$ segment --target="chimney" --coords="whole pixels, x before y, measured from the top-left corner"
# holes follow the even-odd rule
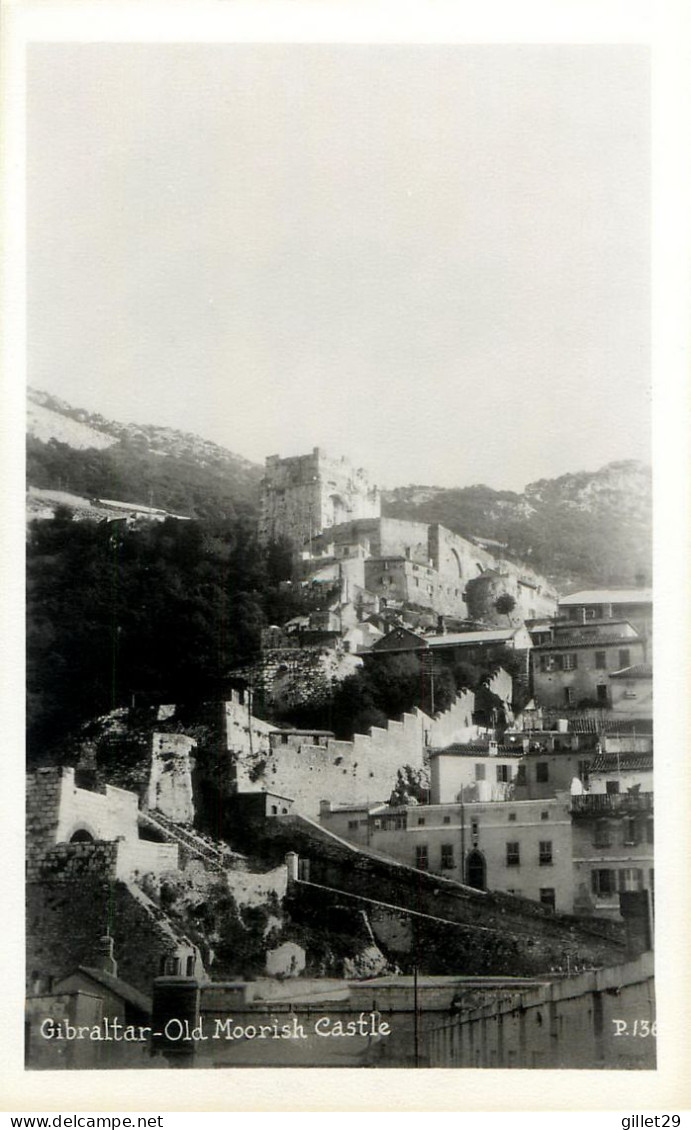
[[[99,940],[97,951],[99,955],[98,965],[101,971],[116,977],[118,968],[113,955],[114,939],[109,935],[104,935]]]

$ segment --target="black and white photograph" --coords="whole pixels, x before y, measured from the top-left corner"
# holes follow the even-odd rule
[[[36,1073],[226,1068],[517,1069],[653,1072],[657,1068],[651,308],[651,52],[644,43],[263,42],[31,42],[26,49],[26,928],[25,1071]]]

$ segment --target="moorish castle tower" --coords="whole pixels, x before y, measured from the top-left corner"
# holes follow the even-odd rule
[[[379,518],[381,514],[381,500],[379,488],[370,485],[365,470],[353,468],[344,456],[339,459],[330,458],[317,446],[311,454],[281,459],[276,455],[267,457],[264,478],[262,482],[259,527],[259,538],[264,543],[283,537],[288,538],[298,551],[310,539],[334,526],[357,519]]]

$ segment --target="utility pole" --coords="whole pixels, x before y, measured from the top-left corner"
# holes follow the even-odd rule
[[[461,836],[461,882],[466,883],[466,872],[465,861],[466,857],[465,838],[464,798],[464,786],[461,784],[460,797]]]

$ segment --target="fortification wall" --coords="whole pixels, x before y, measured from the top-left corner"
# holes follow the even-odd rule
[[[434,718],[430,718],[426,739],[427,745],[433,748],[442,748],[453,743],[470,741],[478,736],[478,727],[473,724],[472,717],[475,706],[475,696],[473,692],[466,690],[458,695],[447,711],[437,714]]]
[[[138,839],[138,799],[136,794],[108,785],[103,793],[78,788],[75,784],[75,769],[66,767],[38,769],[27,777],[27,824],[28,856],[37,860],[49,848],[57,843],[68,842],[76,832],[86,833],[94,840],[114,840],[119,837],[134,840]]]
[[[654,1069],[656,1061],[654,970],[652,953],[644,953],[634,962],[590,972],[522,992],[471,988],[466,1008],[460,993],[457,1013],[428,1034],[431,1067],[500,1067]]]
[[[118,840],[60,843],[49,849],[39,858],[33,854],[27,862],[27,881],[47,881],[57,884],[72,884],[94,876],[108,882],[118,879],[128,879],[152,872],[158,875],[165,871],[176,870],[179,865],[179,849],[177,844],[160,843],[146,840]]]
[[[276,726],[254,717],[251,713],[251,705],[246,692],[232,690],[229,697],[224,704],[224,728],[226,749],[240,755],[263,755],[270,750],[269,735],[277,730]]]
[[[495,573],[493,597],[506,591],[517,602],[513,617],[515,622],[535,616],[553,615],[556,611],[556,594],[547,581],[525,565],[499,558],[472,542],[440,525],[384,517],[377,520],[350,521],[329,530],[328,539],[334,546],[368,542],[371,558],[399,557],[403,559],[398,569],[395,588],[389,596],[427,606],[439,613],[464,617],[478,617],[477,607],[470,608],[464,597],[466,585],[486,573]],[[483,605],[481,618],[506,625],[506,618],[496,616],[490,601]],[[365,566],[367,588],[372,588],[381,572],[374,564]],[[433,568],[433,574],[415,577],[414,565]],[[376,586],[372,590],[386,597],[386,587]]]
[[[311,737],[287,734],[285,743],[268,742],[250,756],[247,748],[236,764],[237,792],[259,792],[267,790],[294,798],[294,810],[318,819],[320,801],[327,799],[335,805],[370,803],[387,800],[396,783],[398,770],[405,765],[418,769],[423,767],[428,746],[468,740],[478,732],[471,722],[475,696],[470,692],[463,692],[445,713],[432,718],[419,709],[404,715],[400,721],[390,720],[385,728],[372,727],[367,734],[356,734],[351,742],[324,737],[316,745]]]
[[[159,811],[177,823],[192,824],[194,820],[194,808],[192,782],[193,761],[190,755],[197,742],[185,734],[163,733],[153,733],[152,738],[152,745],[150,775],[147,796],[148,807]]]
[[[335,459],[316,447],[310,454],[282,459],[277,456],[267,457],[261,494],[259,536],[263,542],[282,537],[290,538],[297,550],[312,537],[351,518],[377,518],[381,511],[380,492],[369,483],[364,469],[354,469],[345,457]]]

